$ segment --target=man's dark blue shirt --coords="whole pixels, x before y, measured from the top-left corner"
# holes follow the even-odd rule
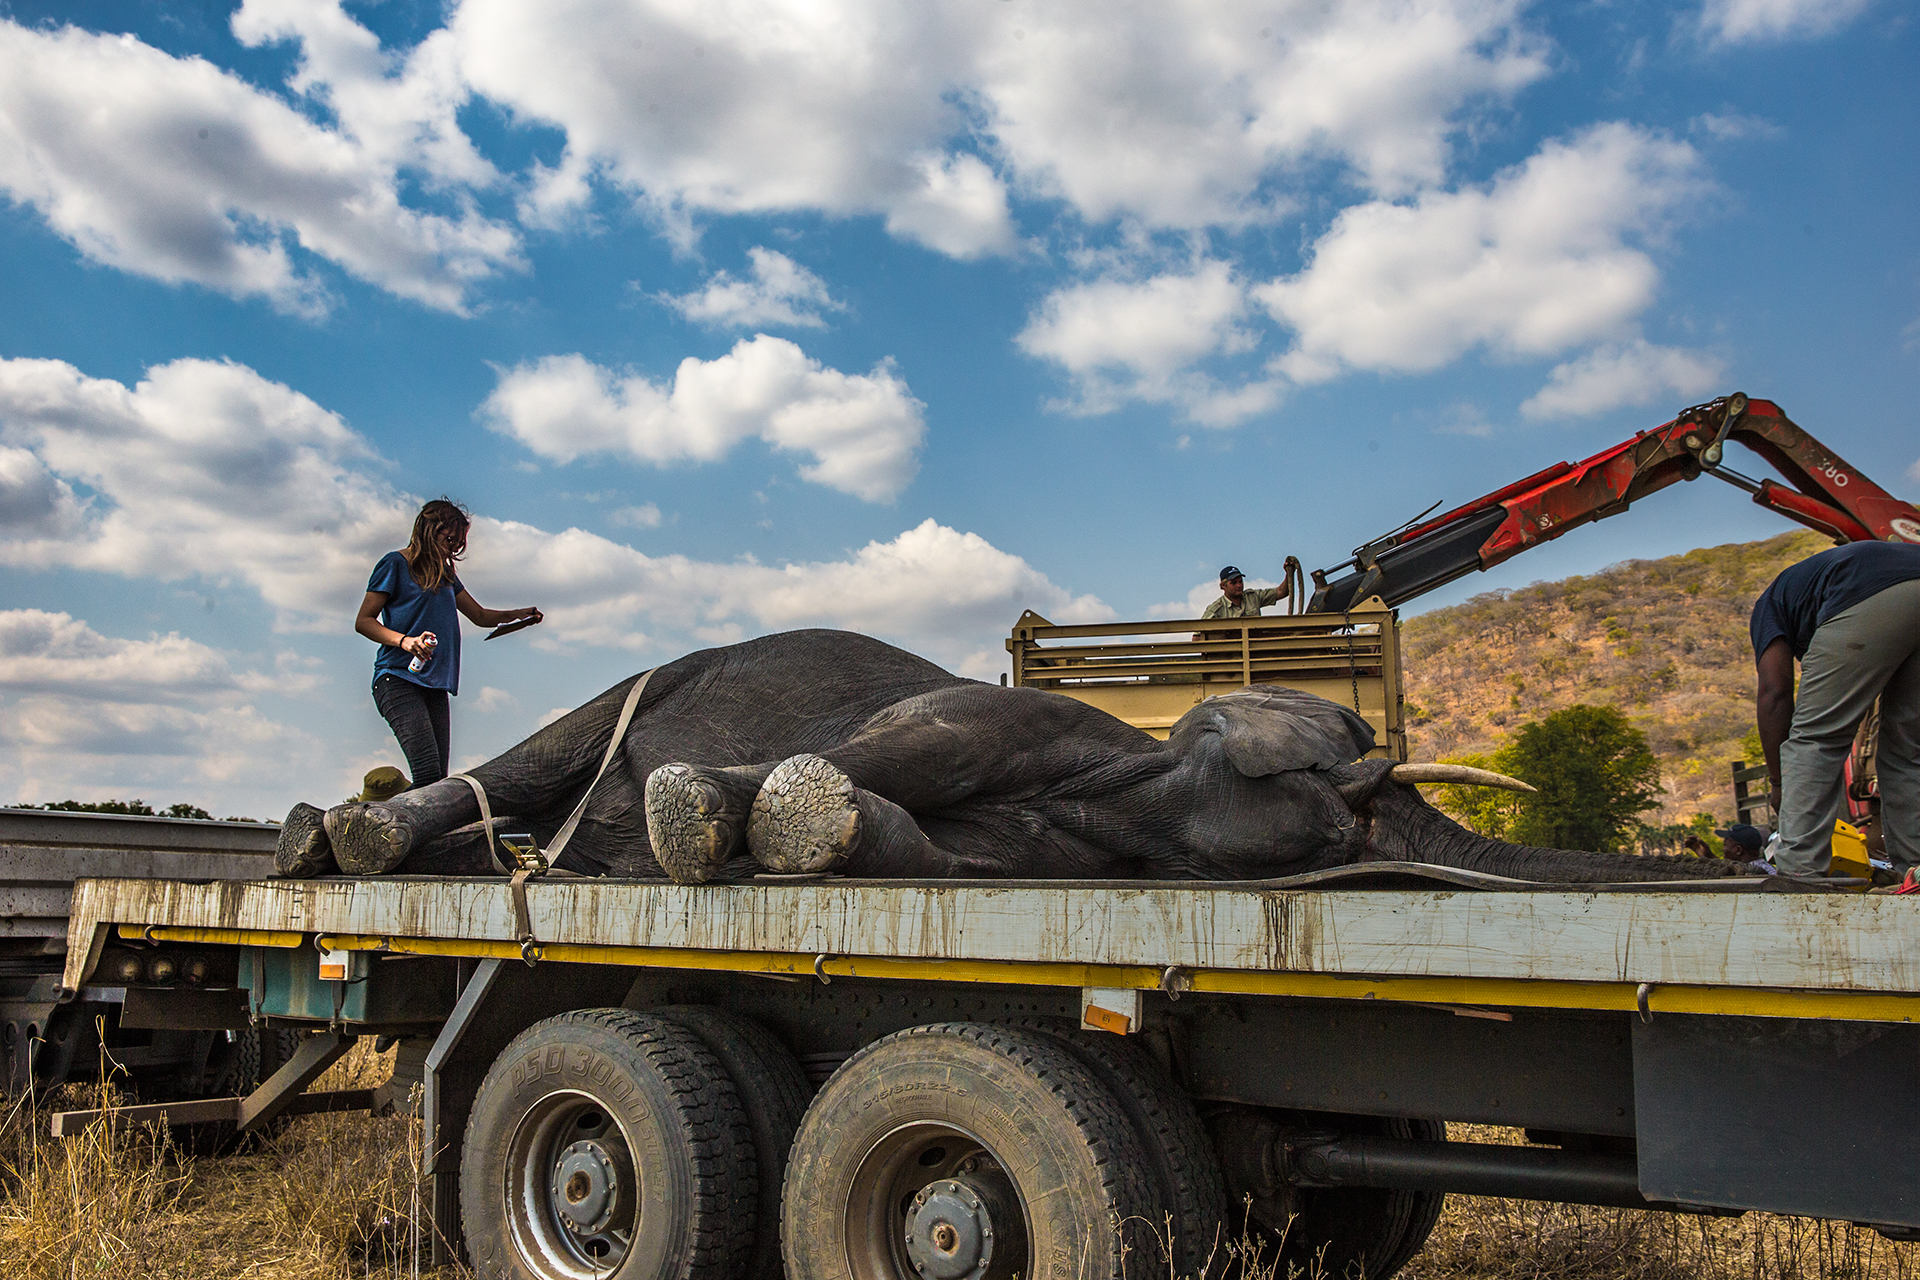
[[[1750,631],[1755,654],[1760,655],[1776,640],[1786,638],[1796,659],[1804,657],[1818,627],[1840,613],[1896,584],[1920,578],[1920,544],[1859,541],[1824,551],[1785,569],[1757,600],[1751,616]]]

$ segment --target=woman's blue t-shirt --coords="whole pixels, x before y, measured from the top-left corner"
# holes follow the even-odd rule
[[[457,696],[460,661],[460,620],[455,598],[464,589],[457,577],[437,591],[424,591],[414,579],[402,551],[392,551],[379,560],[365,590],[385,594],[388,600],[381,614],[381,622],[408,637],[431,631],[439,641],[432,657],[418,674],[407,669],[413,658],[398,647],[381,645],[376,652],[373,681],[390,674],[427,688],[444,690]]]

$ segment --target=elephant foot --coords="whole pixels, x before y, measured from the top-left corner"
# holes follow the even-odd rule
[[[749,846],[756,862],[775,873],[813,873],[831,870],[848,860],[861,834],[861,816],[851,779],[819,755],[802,754],[783,761],[769,774],[754,800],[747,832]]]
[[[689,765],[676,763],[659,767],[647,777],[644,793],[647,834],[656,859],[670,878],[679,883],[701,883],[712,879],[726,861],[738,853],[747,815],[745,805],[731,797],[727,790]]]
[[[287,878],[310,878],[334,873],[338,870],[324,823],[324,812],[311,804],[299,803],[290,810],[282,826],[277,840],[274,858],[275,875]]]
[[[350,875],[376,875],[392,871],[405,860],[415,844],[415,832],[403,813],[395,807],[380,803],[346,803],[326,810],[324,827],[341,870]]]

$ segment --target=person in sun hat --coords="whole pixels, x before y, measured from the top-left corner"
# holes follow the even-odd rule
[[[349,798],[348,803],[369,803],[387,800],[409,789],[411,783],[403,771],[391,766],[380,766],[370,770],[364,775],[362,792]]]

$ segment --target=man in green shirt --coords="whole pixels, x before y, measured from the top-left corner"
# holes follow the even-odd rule
[[[1293,568],[1290,564],[1287,571],[1287,580],[1279,587],[1246,589],[1242,570],[1229,564],[1220,571],[1221,596],[1208,606],[1202,616],[1203,620],[1230,619],[1262,616],[1262,608],[1287,599],[1291,592]]]

